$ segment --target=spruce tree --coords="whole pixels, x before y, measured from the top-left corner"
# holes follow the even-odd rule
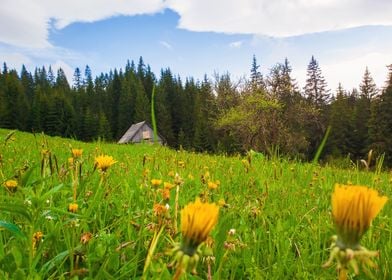
[[[310,103],[314,105],[317,108],[321,108],[325,106],[329,100],[329,92],[327,88],[327,84],[323,76],[317,60],[312,56],[307,68],[307,77],[306,84],[304,88],[305,95]]]

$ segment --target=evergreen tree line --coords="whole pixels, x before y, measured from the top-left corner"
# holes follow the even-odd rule
[[[184,82],[169,69],[161,69],[159,80],[140,57],[138,64],[128,61],[124,69],[102,73],[94,78],[88,65],[83,74],[79,68],[75,69],[72,86],[68,82],[67,77],[61,67],[55,75],[51,68],[36,68],[32,75],[23,65],[20,74],[15,69],[8,69],[5,62],[0,75],[0,127],[32,132],[44,132],[49,135],[67,137],[88,141],[103,139],[107,141],[117,141],[133,123],[151,119],[151,93],[155,85],[155,113],[159,132],[170,147],[200,151],[234,153],[247,151],[251,149],[267,154],[277,153],[306,160],[311,159],[319,146],[328,126],[332,128],[322,156],[326,157],[349,157],[353,160],[364,159],[371,148],[376,155],[385,154],[385,162],[392,166],[392,66],[389,66],[388,79],[384,88],[377,88],[367,67],[358,90],[347,91],[340,85],[334,94],[329,89],[316,59],[312,57],[308,66],[306,85],[301,89],[291,75],[292,69],[287,59],[273,66],[266,77],[262,75],[254,55],[249,78],[234,82],[228,73],[216,74],[212,80],[205,77],[201,82],[188,77]]]

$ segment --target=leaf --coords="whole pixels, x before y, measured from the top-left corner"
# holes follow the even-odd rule
[[[24,216],[30,223],[32,220],[32,219],[31,215],[26,206],[22,203],[0,203],[0,211],[1,211],[18,214]]]
[[[4,228],[11,232],[14,236],[19,238],[26,239],[26,237],[24,233],[19,229],[19,227],[14,224],[4,221],[0,221],[0,227]]]
[[[51,189],[47,192],[42,195],[41,197],[41,201],[44,201],[49,197],[60,190],[64,185],[65,184],[61,184]]]
[[[69,250],[67,250],[60,253],[56,256],[43,265],[40,271],[40,275],[43,277],[46,276],[47,273],[57,265],[64,260],[64,258],[68,256],[69,252]]]
[[[23,256],[21,252],[17,246],[13,246],[11,250],[16,266],[19,268],[22,266],[23,258]]]

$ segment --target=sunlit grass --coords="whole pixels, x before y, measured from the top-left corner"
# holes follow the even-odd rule
[[[181,242],[180,211],[197,197],[220,206],[219,219],[211,234],[209,245],[212,249],[212,258],[201,259],[197,267],[197,275],[183,274],[184,279],[205,279],[210,276],[214,279],[335,279],[337,274],[334,268],[324,269],[320,267],[329,256],[330,237],[335,233],[330,199],[335,183],[350,185],[364,185],[374,188],[387,197],[392,197],[391,174],[359,171],[355,168],[345,170],[300,163],[277,158],[267,159],[258,153],[245,157],[239,156],[231,157],[203,155],[171,150],[165,147],[147,145],[120,145],[98,142],[89,144],[76,141],[18,132],[8,137],[10,130],[0,130],[0,279],[16,278],[23,279],[36,276],[42,279],[57,279],[74,277],[96,279],[171,279],[175,273],[175,267],[170,267],[172,244]],[[362,240],[361,245],[379,250],[381,255],[375,260],[379,268],[372,271],[376,279],[391,279],[392,262],[391,206],[388,202]],[[97,162],[103,154],[113,158],[109,160]],[[106,163],[104,173],[99,163]]]

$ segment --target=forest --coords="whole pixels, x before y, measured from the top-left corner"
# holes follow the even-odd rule
[[[199,152],[235,154],[253,150],[267,155],[276,154],[305,161],[313,158],[325,134],[330,131],[321,158],[326,161],[348,160],[353,163],[365,162],[371,150],[374,158],[383,157],[385,166],[392,166],[392,64],[386,70],[386,81],[384,87],[377,88],[368,69],[364,67],[364,74],[358,89],[345,90],[341,84],[336,90],[330,90],[317,60],[312,56],[308,65],[306,85],[302,88],[292,77],[292,69],[288,60],[275,64],[264,77],[254,55],[250,65],[250,77],[234,81],[228,73],[216,74],[211,78],[205,77],[200,81],[190,77],[183,80],[169,69],[162,69],[158,78],[140,56],[139,62],[128,61],[124,69],[116,69],[93,77],[90,67],[86,66],[83,72],[76,67],[71,85],[61,67],[55,74],[51,68],[37,67],[32,74],[23,66],[20,72],[8,68],[5,62],[0,73],[0,127],[4,128],[71,138],[86,141],[104,140],[110,142],[116,142],[132,124],[144,120],[151,121],[151,101],[153,88],[155,88],[155,113],[158,130],[170,147]]]

